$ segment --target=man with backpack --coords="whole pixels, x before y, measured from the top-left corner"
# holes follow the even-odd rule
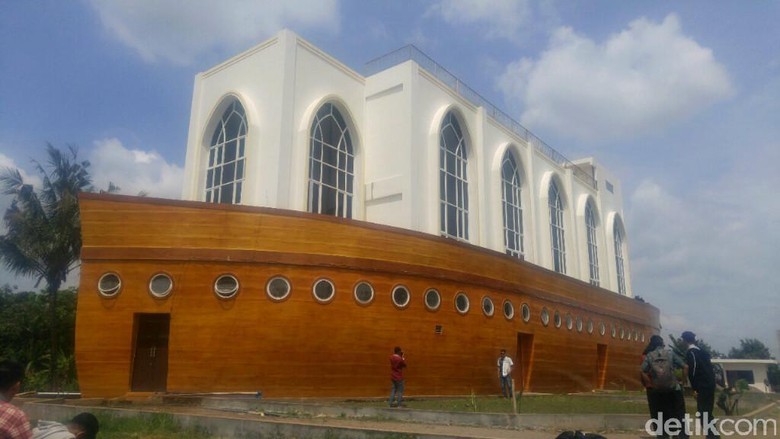
[[[696,335],[690,331],[686,331],[681,334],[682,340],[689,345],[686,353],[687,371],[687,376],[697,401],[697,410],[704,430],[708,439],[718,438],[719,436],[714,425],[715,419],[713,415],[713,411],[715,398],[716,380],[715,374],[711,362],[710,355],[696,345]]]
[[[656,420],[655,424],[657,437],[662,438],[667,438],[674,434],[679,438],[687,438],[689,433],[685,429],[685,403],[682,388],[675,374],[675,369],[683,369],[685,365],[680,357],[675,354],[669,349],[665,348],[663,340],[659,335],[653,335],[644,353],[644,358],[641,366],[642,380],[647,390],[647,396],[652,418]],[[673,425],[667,423],[671,418],[680,422]]]

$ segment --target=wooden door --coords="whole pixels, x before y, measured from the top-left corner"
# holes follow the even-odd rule
[[[157,392],[166,390],[167,384],[168,356],[168,345],[170,326],[170,314],[135,314],[135,342],[131,391],[152,391]]]
[[[603,389],[605,384],[607,366],[608,356],[607,344],[597,344],[597,366],[594,383],[594,388],[599,389]]]
[[[521,392],[529,390],[531,373],[532,370],[533,344],[534,335],[529,333],[517,333],[517,343],[516,368],[519,372],[515,374],[515,384],[518,388],[514,390]]]

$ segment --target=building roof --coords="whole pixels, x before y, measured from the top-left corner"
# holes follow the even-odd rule
[[[714,358],[710,360],[714,363],[731,364],[773,364],[778,363],[778,360],[772,359],[720,359]]]

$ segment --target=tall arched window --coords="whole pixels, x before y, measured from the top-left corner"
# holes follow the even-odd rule
[[[245,155],[245,147],[247,132],[247,126],[245,112],[241,104],[236,100],[230,104],[224,112],[213,133],[209,149],[209,156],[206,174],[205,197],[207,202],[234,204],[240,204],[244,177]]]
[[[618,291],[622,296],[627,294],[624,264],[624,233],[622,225],[620,221],[616,219],[613,230],[615,251],[617,283]]]
[[[591,284],[598,286],[599,284],[599,272],[598,251],[596,229],[596,219],[593,205],[590,199],[585,206],[585,218],[587,234],[587,242],[589,262],[589,280]]]
[[[309,174],[308,197],[308,208],[309,212],[331,215],[346,218],[352,218],[352,206],[354,178],[354,153],[352,141],[349,129],[343,117],[337,108],[332,103],[325,103],[316,114],[312,125],[310,137]]]
[[[453,113],[449,112],[445,117],[440,128],[440,231],[444,236],[468,240],[468,203],[467,158],[466,143],[459,123]]]
[[[501,168],[503,217],[504,221],[504,236],[505,250],[507,254],[517,257],[522,257],[524,252],[523,233],[523,213],[521,201],[521,184],[520,175],[517,164],[512,153],[508,150],[504,155]]]
[[[550,220],[551,244],[553,267],[556,272],[562,273],[566,273],[566,257],[564,227],[563,204],[558,186],[554,179],[552,180],[548,190],[548,200]]]

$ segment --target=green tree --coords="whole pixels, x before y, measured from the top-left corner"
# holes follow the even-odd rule
[[[729,352],[729,358],[738,359],[770,359],[772,358],[769,350],[767,346],[757,339],[748,338],[746,339],[740,339],[740,347],[736,348],[732,347]]]
[[[688,346],[688,344],[680,338],[675,337],[673,334],[668,334],[671,341],[670,348],[674,350],[677,354],[682,356],[684,359]],[[714,349],[707,343],[703,340],[698,339],[696,345],[701,349],[709,354],[711,358],[722,358],[725,356]]]
[[[780,367],[776,364],[770,364],[768,368],[768,379],[774,390],[775,389],[780,386]]]
[[[13,201],[3,218],[7,231],[5,235],[0,236],[0,260],[14,274],[36,278],[36,287],[43,280],[48,301],[50,325],[50,346],[49,353],[50,385],[57,388],[55,377],[58,348],[56,303],[58,291],[70,272],[77,267],[80,260],[81,238],[78,199],[78,192],[92,190],[87,161],[77,161],[77,149],[72,146],[64,153],[47,143],[48,160],[45,165],[35,161],[36,169],[42,177],[42,187],[37,191],[29,184],[25,183],[18,169],[6,168],[0,175],[0,186],[5,194],[13,196]]]
[[[25,366],[27,373],[24,383],[24,390],[33,390],[43,388],[48,381],[51,370],[48,338],[52,331],[48,317],[48,298],[44,293],[26,291],[16,292],[6,285],[0,288],[0,358],[14,360]],[[74,355],[75,315],[77,293],[74,287],[59,292],[56,306],[58,315],[56,332],[59,350],[56,357],[55,375],[58,383],[64,383],[63,390],[77,390]]]

